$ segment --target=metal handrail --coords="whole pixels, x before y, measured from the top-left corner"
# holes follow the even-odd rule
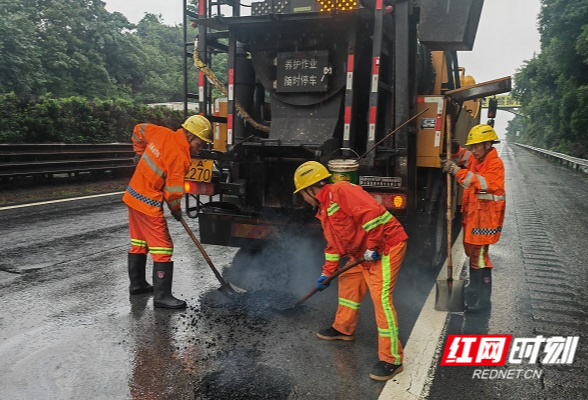
[[[517,143],[512,143],[532,151],[544,157],[550,158],[556,160],[561,164],[569,168],[587,173],[588,173],[588,160],[580,158],[573,157],[565,154],[543,149],[523,144]]]
[[[131,144],[118,143],[104,144],[63,144],[59,143],[41,144],[26,144],[0,144],[0,176],[4,181],[19,177],[43,175],[49,177],[59,174],[72,174],[77,175],[84,172],[109,171],[128,169],[134,168],[133,162],[134,152]]]

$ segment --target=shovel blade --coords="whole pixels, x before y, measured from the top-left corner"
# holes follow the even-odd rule
[[[248,292],[246,290],[238,287],[230,283],[225,283],[219,288],[217,289],[224,295],[230,297],[241,294]]]
[[[437,280],[436,287],[436,295],[435,310],[439,311],[454,312],[465,312],[464,291],[464,281],[458,280]]]
[[[285,308],[280,308],[272,307],[271,309],[275,312],[284,316],[289,317],[300,314],[301,313],[305,310],[306,310],[306,306],[302,305],[295,305],[297,306],[293,306]]]

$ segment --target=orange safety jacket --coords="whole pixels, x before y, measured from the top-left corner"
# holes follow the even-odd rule
[[[320,220],[327,243],[325,251],[325,263],[322,270],[325,275],[330,275],[338,268],[340,258],[347,256],[357,259],[363,256],[364,252],[368,249],[384,253],[394,246],[408,238],[401,224],[393,217],[391,213],[371,196],[360,186],[352,184],[346,181],[342,181],[332,184],[326,184],[316,195],[316,199],[320,202],[316,217]]]
[[[135,127],[133,136],[137,132],[145,134],[141,140],[147,140],[146,145],[143,150],[143,154],[137,166],[126,191],[123,196],[123,201],[130,207],[147,215],[158,217],[163,217],[163,206],[164,202],[168,203],[170,210],[180,209],[183,192],[184,177],[189,169],[191,160],[189,146],[182,127],[175,132],[167,128],[151,124],[140,124]],[[140,150],[141,141],[137,141]]]
[[[136,154],[142,156],[148,144],[153,140],[155,136],[161,133],[166,134],[169,129],[161,129],[162,127],[154,124],[142,123],[143,124],[138,124],[134,127],[132,137],[133,149]]]
[[[461,211],[462,211],[462,222],[464,226],[464,242],[477,245],[484,245],[496,243],[499,239],[502,229],[505,212],[504,166],[495,148],[491,148],[481,163],[472,156],[470,151],[460,147],[459,152],[451,154],[453,159],[458,165],[465,165],[467,169],[460,169],[455,176],[456,180],[464,189]]]

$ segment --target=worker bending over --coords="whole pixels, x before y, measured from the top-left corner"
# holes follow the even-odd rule
[[[400,223],[379,203],[359,186],[343,181],[332,184],[327,183],[331,175],[323,165],[314,161],[309,161],[298,167],[294,175],[295,193],[300,193],[306,202],[318,209],[316,217],[320,220],[327,243],[322,273],[317,282],[318,289],[322,290],[329,286],[323,284],[324,280],[338,268],[340,259],[349,256],[349,263],[364,256],[367,261],[339,275],[339,302],[333,326],[316,333],[319,339],[353,341],[359,314],[360,305],[368,289],[373,300],[378,331],[378,350],[379,362],[371,369],[370,378],[381,381],[390,379],[402,370],[403,349],[398,337],[397,315],[393,303],[392,295],[398,273],[406,251],[406,241],[408,237]]]
[[[473,312],[488,310],[491,305],[491,274],[493,266],[489,257],[489,245],[495,243],[499,240],[502,229],[505,211],[504,165],[493,145],[499,142],[495,130],[489,125],[482,124],[474,126],[470,131],[465,144],[469,150],[463,148],[455,141],[452,146],[452,160],[443,161],[443,170],[453,175],[457,181],[464,189],[461,211],[464,235],[463,240],[464,250],[470,261],[470,288],[475,297],[472,305],[468,305],[468,311]],[[463,170],[460,166],[466,166]]]
[[[131,242],[131,247],[128,257],[128,272],[130,280],[129,290],[131,294],[154,292],[153,302],[155,307],[179,309],[187,307],[185,302],[172,296],[173,264],[172,258],[173,244],[163,212],[163,205],[167,203],[173,217],[178,221],[182,219],[181,202],[183,194],[184,178],[188,171],[191,163],[191,155],[199,152],[205,144],[211,142],[211,123],[200,114],[188,118],[177,131],[152,124],[139,124],[135,126],[132,138],[134,150],[139,157],[135,171],[123,196],[123,201],[127,204]],[[149,251],[154,262],[152,287],[145,279],[146,258]]]

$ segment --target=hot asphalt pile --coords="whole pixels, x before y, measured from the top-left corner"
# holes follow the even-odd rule
[[[228,297],[215,290],[201,295],[185,313],[181,314],[182,322],[180,335],[188,338],[188,342],[192,347],[189,352],[192,359],[194,398],[199,399],[297,399],[297,391],[288,375],[288,368],[271,350],[271,345],[276,339],[276,334],[289,331],[293,320],[305,313],[306,307],[300,307],[297,312],[284,314],[278,311],[294,306],[301,292],[305,293],[312,288],[322,264],[323,248],[321,244],[308,244],[294,237],[258,252],[241,251],[236,255],[230,267],[222,269],[225,280],[247,290],[247,292]]]
[[[263,360],[265,346],[269,339],[269,334],[284,325],[284,320],[273,308],[289,308],[297,299],[293,294],[272,290],[257,290],[236,295],[230,298],[224,296],[217,291],[204,294],[200,299],[200,304],[189,308],[186,313],[179,314],[182,321],[178,334],[189,337],[188,343],[194,346],[188,350],[194,353],[195,363],[192,372],[198,371],[201,362],[204,370],[212,371],[198,378],[193,384],[195,399],[285,399],[292,398],[293,388],[286,371],[266,364]]]

